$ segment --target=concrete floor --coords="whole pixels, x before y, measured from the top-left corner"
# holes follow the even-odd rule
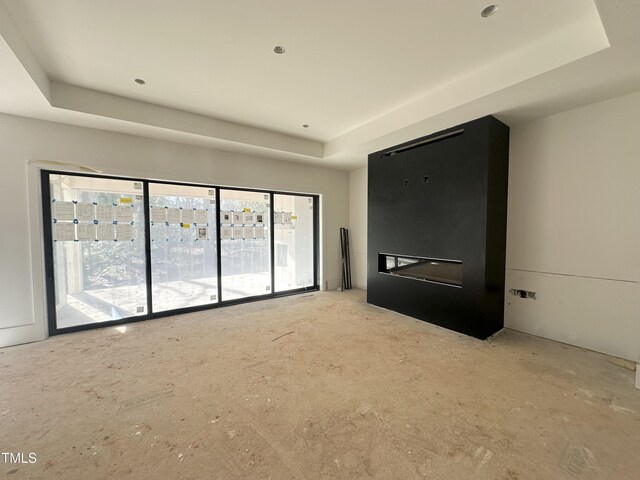
[[[0,350],[0,449],[4,452],[35,452],[38,460],[33,464],[1,464],[6,478],[117,479],[420,479],[640,479],[640,391],[633,388],[635,373],[613,358],[508,330],[488,342],[482,342],[364,304],[364,291],[315,293],[57,337],[38,343]]]

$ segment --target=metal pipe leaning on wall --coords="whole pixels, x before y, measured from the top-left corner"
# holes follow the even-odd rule
[[[341,227],[340,230],[341,252],[342,258],[342,290],[352,289],[351,275],[350,260],[349,237],[348,229]]]

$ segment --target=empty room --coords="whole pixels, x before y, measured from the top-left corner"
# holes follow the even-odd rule
[[[0,0],[0,476],[9,479],[346,479],[637,480],[640,476],[640,237],[640,0],[417,1],[199,0]]]

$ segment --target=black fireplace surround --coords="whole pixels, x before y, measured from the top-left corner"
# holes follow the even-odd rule
[[[369,155],[368,182],[368,302],[478,338],[484,339],[503,328],[509,128],[493,117],[489,116]]]

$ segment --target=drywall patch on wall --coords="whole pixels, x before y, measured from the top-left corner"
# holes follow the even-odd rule
[[[608,279],[640,281],[640,216],[637,211],[640,195],[637,180],[640,176],[640,138],[637,133],[640,129],[640,92],[547,117],[513,128],[511,132],[507,264],[506,268]]]
[[[578,346],[636,361],[640,352],[640,322],[637,317],[640,310],[640,287],[639,283],[565,276],[545,273],[525,272],[508,270],[506,280],[507,289],[514,285],[537,293],[538,300],[509,295],[506,298],[505,309],[506,327],[569,344]]]

